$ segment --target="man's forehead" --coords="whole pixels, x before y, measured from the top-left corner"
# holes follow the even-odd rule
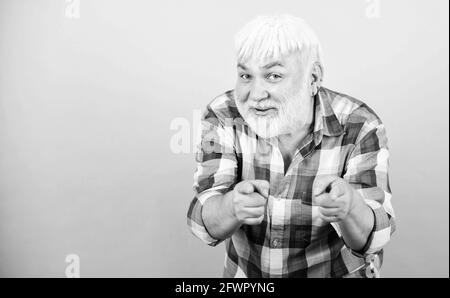
[[[245,61],[238,61],[237,66],[244,69],[252,68],[267,69],[274,67],[281,67],[286,68],[293,63],[298,62],[297,55],[292,53],[288,55],[281,55],[278,57],[269,57],[260,59],[256,58],[252,58]]]
[[[267,69],[278,66],[281,67],[286,67],[286,62],[282,59],[266,59],[264,60],[253,60],[245,61],[238,62],[237,66],[242,68],[244,69],[257,67],[258,68]]]

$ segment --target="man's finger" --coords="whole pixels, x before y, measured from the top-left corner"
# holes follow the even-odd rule
[[[322,194],[314,198],[314,205],[317,205],[322,207],[331,208],[336,208],[341,207],[341,202],[337,201],[331,197],[331,195],[327,193]]]
[[[267,198],[269,195],[269,188],[270,186],[268,181],[264,180],[250,180],[247,182],[250,182],[253,186],[256,191],[264,197]]]
[[[313,186],[313,196],[317,196],[321,194],[326,192],[326,189],[339,177],[330,175],[328,176],[322,176],[315,179]]]
[[[334,216],[328,216],[320,215],[320,217],[323,221],[328,222],[338,222],[341,220],[338,217]]]
[[[331,197],[336,199],[344,194],[345,194],[346,188],[345,181],[344,181],[340,179],[336,179],[331,185],[331,190],[329,194],[331,195]]]
[[[246,199],[244,205],[247,207],[258,207],[265,206],[267,201],[267,198],[264,197],[258,193],[252,193],[248,195],[251,199]]]
[[[237,191],[242,194],[250,194],[254,192],[255,190],[254,185],[248,181],[243,181],[237,185]]]
[[[260,206],[258,207],[253,207],[247,208],[246,207],[245,212],[247,216],[246,218],[254,218],[259,217],[263,215],[264,215],[265,210],[264,206]]]
[[[329,208],[319,207],[319,212],[321,215],[329,217],[334,216],[338,216],[341,210],[340,208]]]
[[[256,225],[260,224],[263,220],[264,219],[264,215],[261,216],[257,218],[248,218],[244,220],[244,224],[249,225]]]

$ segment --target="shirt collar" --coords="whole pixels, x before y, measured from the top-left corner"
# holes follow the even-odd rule
[[[338,120],[336,115],[331,105],[332,99],[329,92],[326,88],[321,87],[317,93],[314,98],[315,111],[314,120],[314,134],[318,134],[335,137],[341,135],[344,131],[343,127]]]
[[[323,87],[320,87],[318,92],[314,97],[314,119],[312,124],[313,128],[314,126],[313,133],[309,136],[314,139],[314,143],[317,145],[321,142],[323,135],[329,136],[333,137],[338,136],[344,133],[344,129],[338,120],[336,115],[331,105],[333,99],[330,94],[329,90]],[[265,141],[273,145],[279,144],[278,143],[277,137],[272,137],[274,138],[265,139]],[[234,90],[233,91],[233,95],[235,95]]]

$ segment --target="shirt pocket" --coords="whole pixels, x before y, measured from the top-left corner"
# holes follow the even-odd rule
[[[286,212],[285,216],[286,227],[289,227],[288,231],[289,247],[296,248],[305,248],[311,243],[312,235],[312,205],[304,204],[301,199],[285,199],[285,206]]]

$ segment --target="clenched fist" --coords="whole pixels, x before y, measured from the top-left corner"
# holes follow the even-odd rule
[[[266,205],[269,193],[269,182],[264,180],[246,180],[237,184],[232,192],[232,207],[234,216],[243,224],[250,225],[256,225],[261,223],[264,217]]]
[[[350,212],[363,202],[351,185],[342,178],[329,176],[316,179],[313,191],[313,196],[315,200],[315,204],[319,206],[320,217],[327,222],[339,222],[346,219]]]

